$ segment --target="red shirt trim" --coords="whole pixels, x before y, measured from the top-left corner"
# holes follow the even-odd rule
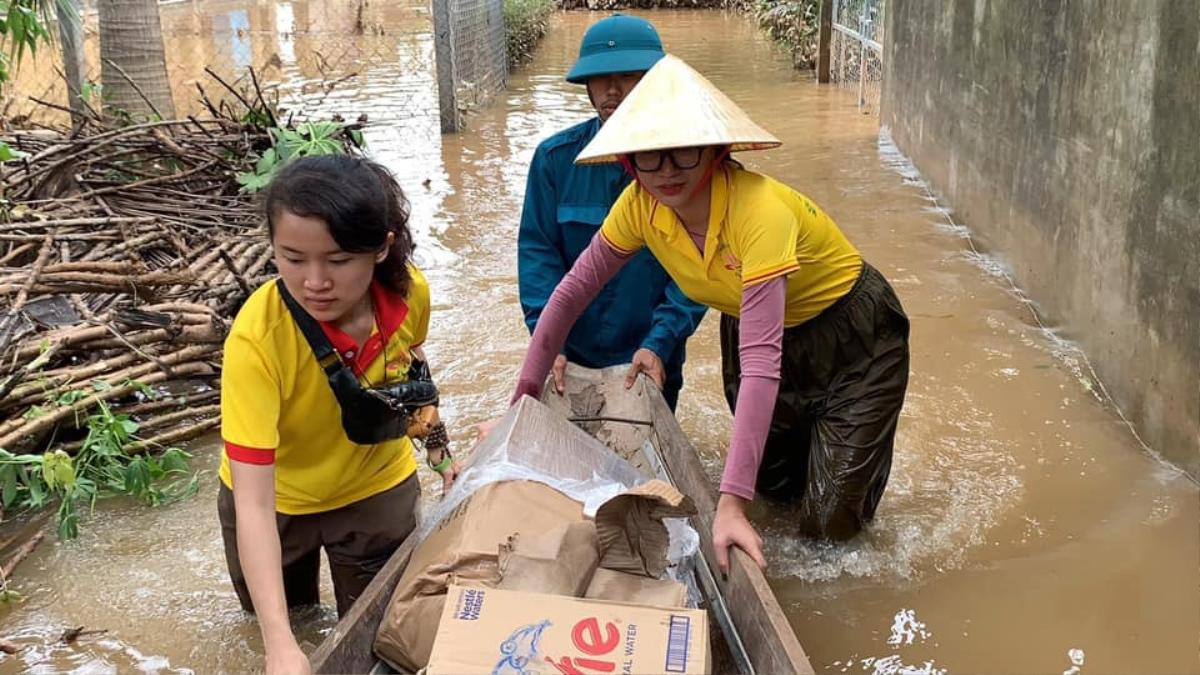
[[[275,450],[254,448],[238,445],[227,441],[224,443],[227,456],[232,460],[248,464],[261,465],[269,465],[274,463],[275,459]]]
[[[751,277],[743,279],[743,286],[747,287],[754,285],[782,276],[788,275],[801,268],[798,263],[794,263],[774,270],[770,270]]]
[[[404,322],[409,309],[405,300],[373,280],[369,288],[378,323],[378,332],[372,334],[361,347],[346,333],[332,323],[320,322],[323,331],[344,362],[348,365],[360,376],[364,373],[371,362],[383,352],[383,347]]]
[[[599,233],[604,243],[620,257],[629,257],[638,251],[635,250],[628,250],[621,247],[616,244],[600,230]]]

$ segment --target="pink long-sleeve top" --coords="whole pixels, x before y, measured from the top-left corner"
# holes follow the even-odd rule
[[[743,290],[740,308],[739,347],[741,375],[730,443],[719,491],[748,499],[754,499],[756,478],[769,429],[779,385],[786,289],[786,277],[781,276]],[[596,295],[628,260],[597,235],[585,250],[551,296],[535,329],[512,401],[516,401],[523,395],[538,396],[554,359],[560,352],[572,325]],[[703,253],[704,238],[691,233],[692,239]]]

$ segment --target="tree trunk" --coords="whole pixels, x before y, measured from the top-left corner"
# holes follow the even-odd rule
[[[174,118],[174,107],[167,72],[160,20],[156,0],[98,0],[101,47],[102,92],[108,107],[121,109],[133,114],[158,115],[165,119]]]
[[[83,9],[82,0],[62,0],[55,3],[63,58],[64,70],[73,122],[78,123],[84,118],[84,107],[80,100],[82,96],[86,77],[86,66],[84,58]]]

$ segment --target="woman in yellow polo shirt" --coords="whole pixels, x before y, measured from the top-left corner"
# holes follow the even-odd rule
[[[344,613],[415,526],[419,491],[413,444],[405,434],[407,419],[388,417],[392,411],[375,392],[424,385],[427,396],[433,383],[405,383],[415,372],[428,373],[420,349],[429,328],[430,292],[422,273],[410,261],[413,243],[407,224],[408,203],[389,171],[371,161],[345,156],[302,158],[286,166],[264,192],[264,208],[280,278],[258,288],[239,311],[226,342],[222,378],[222,433],[225,446],[220,471],[219,513],[230,575],[243,608],[256,612],[264,640],[267,672],[304,672],[309,666],[290,629],[287,609],[318,602],[319,553],[324,547],[330,564],[339,615]],[[435,454],[428,443],[429,461],[448,486],[456,471],[446,450]]]
[[[636,178],[614,205],[596,238],[554,292],[535,331],[514,396],[538,395],[548,367],[577,314],[636,250],[648,247],[688,298],[722,311],[721,340],[726,397],[735,413],[712,536],[722,569],[728,567],[728,546],[737,545],[765,567],[760,538],[744,514],[745,505],[757,495],[797,504],[800,532],[821,538],[844,539],[856,534],[874,515],[890,470],[895,432],[908,378],[908,319],[887,281],[861,257],[832,220],[807,198],[770,177],[748,171],[728,157],[730,151],[772,148],[781,144],[706,80],[674,56],[667,56],[649,71],[575,162],[580,163],[621,161]]]

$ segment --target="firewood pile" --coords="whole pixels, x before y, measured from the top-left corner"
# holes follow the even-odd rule
[[[126,450],[153,449],[193,438],[219,425],[218,377],[222,343],[232,318],[246,297],[275,271],[254,195],[240,194],[236,174],[254,170],[256,157],[271,146],[275,112],[259,96],[255,102],[230,87],[239,104],[207,105],[212,116],[119,126],[94,114],[71,129],[41,129],[3,132],[0,139],[25,156],[0,166],[0,447],[12,452],[77,451],[83,442],[88,412],[102,404],[137,421],[139,441]]]

